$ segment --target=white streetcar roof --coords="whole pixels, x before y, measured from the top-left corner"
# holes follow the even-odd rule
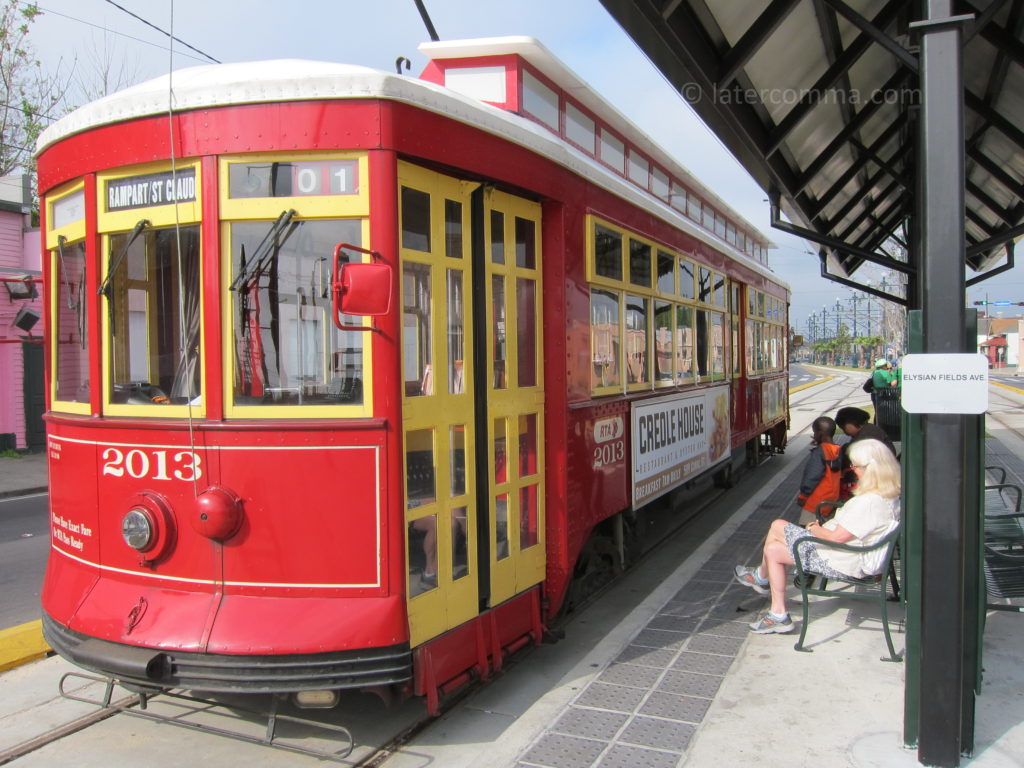
[[[645,208],[654,208],[665,221],[722,251],[757,272],[788,289],[788,285],[763,264],[711,232],[704,229],[662,201],[639,188],[530,119],[420,79],[360,66],[309,60],[287,59],[197,66],[174,71],[86,104],[50,125],[37,139],[37,155],[64,138],[93,128],[138,118],[167,114],[169,101],[176,112],[250,103],[267,103],[301,100],[359,99],[386,99],[412,104],[469,124],[543,154],[620,197]],[[615,109],[536,40],[529,37],[506,37],[423,44],[419,49],[436,60],[518,54],[657,161],[750,231],[757,234],[766,246],[770,241]]]

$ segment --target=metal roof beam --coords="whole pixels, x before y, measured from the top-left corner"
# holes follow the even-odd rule
[[[982,99],[965,89],[964,94],[964,101],[966,106],[987,121],[1019,147],[1021,152],[1024,153],[1024,133],[995,109],[986,104]]]
[[[965,31],[963,36],[964,46],[984,29],[992,20],[1007,0],[991,0],[984,11],[979,11],[969,2],[962,0],[959,5],[963,5],[966,11],[970,11],[975,13],[976,18],[968,27]]]
[[[993,236],[970,247],[967,252],[968,257],[975,256],[1000,245],[1011,243],[1018,237],[1024,234],[1024,224],[1020,224],[1014,227],[1011,227]]]
[[[968,193],[988,209],[999,217],[1005,224],[1012,225],[1016,223],[1016,220],[1009,211],[1004,208],[974,182],[967,180],[965,184],[965,188]]]
[[[916,270],[908,264],[901,262],[892,262],[888,259],[872,252],[861,249],[835,238],[781,220],[778,197],[770,200],[771,227],[798,236],[840,252],[849,254],[866,261],[888,267],[912,275]]]
[[[851,136],[855,134],[883,105],[882,100],[873,100],[869,104],[860,110],[857,114],[801,174],[797,180],[797,190],[803,190],[814,177],[846,144]],[[890,91],[902,86],[909,73],[899,68],[882,87],[881,91]]]
[[[773,0],[770,4],[751,25],[733,47],[722,57],[715,83],[718,89],[724,88],[760,49],[800,0]]]
[[[820,103],[821,95],[831,89],[838,80],[846,75],[850,69],[870,47],[873,41],[870,35],[862,33],[835,60],[794,107],[788,112],[771,133],[765,154],[771,154],[776,151],[796,126]],[[893,3],[884,7],[880,13],[875,16],[873,23],[885,27],[895,19],[899,10],[897,4]]]
[[[848,183],[852,179],[871,162],[871,157],[862,157],[859,161],[851,166],[824,194],[817,198],[815,208],[811,210],[813,218],[818,218],[823,210]],[[899,120],[895,121],[872,143],[871,148],[876,152],[882,148],[892,137],[902,129],[906,121],[902,116]],[[894,163],[900,162],[909,149],[910,144],[904,143],[899,146],[889,162]]]
[[[918,69],[918,59],[898,43],[881,28],[859,14],[842,0],[824,0],[839,13],[869,36],[884,49],[893,55],[900,63],[911,71],[916,73]],[[900,0],[893,0],[892,5],[901,5],[905,3]]]
[[[970,159],[987,172],[999,183],[1005,187],[1009,192],[1018,198],[1024,199],[1024,184],[1018,182],[981,150],[975,147],[967,150],[967,154]]]
[[[836,235],[841,241],[845,241],[857,228],[865,219],[872,215],[871,207],[867,206],[861,214],[851,222],[847,226],[843,231]],[[896,183],[892,182],[883,190],[873,197],[877,205],[880,201],[884,201],[893,192],[896,187]]]

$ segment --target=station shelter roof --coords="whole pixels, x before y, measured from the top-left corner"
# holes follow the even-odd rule
[[[907,298],[856,282],[854,273],[865,263],[876,263],[911,276],[915,270],[912,244],[920,98],[918,44],[913,23],[921,20],[921,2],[901,0],[601,0],[606,8],[773,200],[773,225],[818,243],[823,276],[907,304]],[[954,0],[954,14],[974,16],[963,22],[965,177],[965,265],[972,285],[1013,266],[1013,240],[1024,232],[1024,4],[1018,0]]]

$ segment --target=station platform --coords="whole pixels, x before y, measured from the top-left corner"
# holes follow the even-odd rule
[[[422,732],[384,764],[390,768],[418,768],[432,764],[455,768],[620,768],[760,764],[774,766],[918,766],[916,751],[902,748],[904,665],[880,660],[887,654],[878,611],[873,604],[836,597],[812,597],[806,654],[793,650],[798,633],[755,635],[746,627],[769,602],[731,579],[734,565],[757,563],[766,526],[777,516],[795,520],[800,510],[794,504],[806,440],[792,444],[769,481],[693,552],[657,552],[649,591],[627,578],[599,601],[608,607],[567,630],[567,641],[536,650],[527,661],[535,683],[524,682],[520,669],[479,691]],[[975,753],[961,765],[998,768],[1024,765],[1024,649],[1020,614],[990,612],[985,635],[983,691],[977,701]],[[1024,483],[1024,462],[999,440],[987,439],[987,463],[1006,467],[1008,482]],[[904,646],[902,611],[894,602],[889,616],[898,652]],[[575,661],[561,677],[552,676],[568,658]],[[791,599],[789,609],[798,624],[801,605]],[[613,606],[625,603],[632,609],[618,617]]]
[[[685,534],[658,549],[568,624],[564,640],[531,650],[488,683],[457,701],[443,715],[373,762],[382,768],[648,768],[725,765],[896,767],[918,765],[916,751],[902,748],[904,665],[880,661],[887,651],[875,605],[836,597],[814,597],[807,640],[811,654],[794,651],[797,634],[753,635],[746,627],[767,605],[768,600],[731,581],[735,564],[756,562],[767,525],[776,517],[797,518],[793,503],[808,442],[806,436],[793,439],[784,455],[773,457],[692,523]],[[13,761],[28,768],[58,764],[116,765],[129,752],[145,744],[148,765],[165,768],[201,759],[209,765],[234,764],[244,755],[247,764],[269,768],[322,765],[320,760],[224,740],[196,739],[166,725],[142,728],[134,721],[112,719],[94,734],[90,730]],[[975,752],[961,765],[994,768],[1024,766],[1024,647],[1020,614],[990,612],[985,632],[983,690],[977,701]],[[57,657],[0,674],[0,750],[23,741],[64,704],[53,704],[57,676],[74,668]],[[986,442],[986,464],[1005,467],[1008,481],[1024,485],[1024,439],[995,428]],[[368,711],[368,717],[384,727],[406,716],[409,726],[423,715],[422,701],[412,700],[399,712]],[[2,460],[22,470],[8,481],[31,488],[30,458]],[[905,641],[899,607],[891,603],[891,627],[898,652]],[[324,716],[355,727],[337,710]],[[374,743],[365,731],[353,730],[364,746]],[[791,599],[789,609],[799,623],[801,606]]]

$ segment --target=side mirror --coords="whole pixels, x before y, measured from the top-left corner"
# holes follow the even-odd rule
[[[364,326],[347,326],[342,321],[342,314],[376,316],[387,314],[390,310],[392,291],[392,267],[379,262],[380,253],[341,242],[335,247],[332,274],[332,305],[335,325],[346,330],[370,330]],[[353,251],[370,255],[376,260],[370,263],[342,261],[342,251]]]

